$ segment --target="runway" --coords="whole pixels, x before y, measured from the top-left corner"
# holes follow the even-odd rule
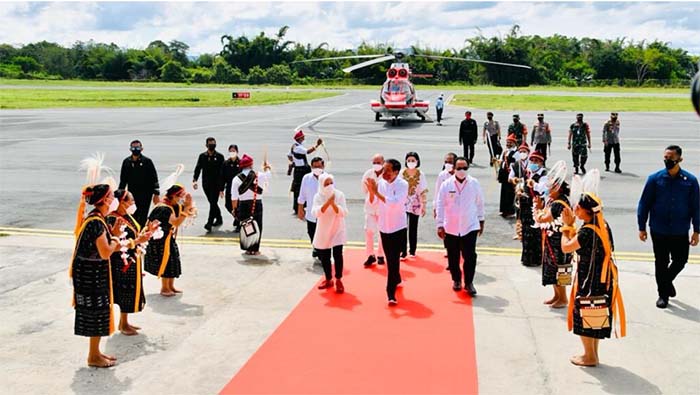
[[[397,128],[383,122],[374,122],[368,103],[378,92],[350,90],[332,98],[276,106],[232,108],[175,108],[6,110],[0,111],[0,190],[0,226],[39,228],[66,230],[71,228],[84,175],[78,171],[80,160],[96,151],[105,151],[108,165],[118,174],[121,162],[128,154],[128,143],[138,138],[144,143],[144,154],[153,159],[162,181],[181,162],[187,167],[180,181],[189,186],[197,155],[204,150],[204,139],[209,136],[217,137],[219,150],[225,152],[229,144],[236,143],[242,152],[252,155],[259,165],[265,152],[274,168],[272,183],[264,196],[265,211],[264,238],[302,240],[306,238],[306,225],[291,216],[290,177],[286,176],[286,154],[292,143],[292,131],[301,125],[311,141],[319,135],[325,139],[330,157],[328,170],[336,176],[337,187],[346,193],[350,214],[347,222],[349,240],[360,241],[363,236],[362,196],[360,190],[361,175],[370,165],[370,157],[376,152],[402,160],[407,151],[417,151],[421,156],[422,170],[427,174],[431,201],[444,154],[449,151],[462,152],[457,142],[458,126],[465,108],[446,106],[444,125],[407,121]],[[662,167],[663,148],[669,144],[680,144],[684,150],[683,167],[696,174],[700,173],[700,122],[693,113],[620,113],[622,144],[622,174],[604,173],[601,188],[607,218],[613,230],[617,251],[651,253],[651,243],[643,244],[637,240],[636,207],[646,176]],[[511,239],[514,224],[498,217],[499,188],[492,169],[487,168],[487,148],[479,141],[475,162],[469,174],[479,179],[486,195],[486,232],[479,242],[480,247],[518,248],[519,244]],[[566,145],[568,125],[574,121],[574,112],[546,112],[545,117],[553,129],[552,159],[571,161]],[[601,130],[608,113],[587,113],[585,119],[591,125],[593,144],[587,168],[603,167]],[[188,236],[203,236],[208,206],[203,191],[192,193],[201,212],[194,225],[183,232]],[[419,224],[419,244],[438,244],[433,219],[429,214]],[[514,112],[530,127],[535,122],[535,112],[515,112],[495,111],[504,132]],[[232,236],[229,217],[225,217],[225,225],[210,235],[218,238]],[[441,92],[449,96],[452,91],[418,91],[422,98],[433,100]],[[488,109],[472,109],[474,118],[481,124]]]

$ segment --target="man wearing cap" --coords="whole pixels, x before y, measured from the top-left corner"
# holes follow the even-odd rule
[[[253,158],[244,153],[239,162],[241,172],[233,179],[231,187],[231,197],[233,212],[241,222],[246,220],[252,217],[258,225],[259,232],[261,237],[263,229],[263,206],[262,202],[263,192],[267,187],[271,176],[269,163],[263,163],[263,172],[255,172],[253,169]],[[246,250],[246,255],[260,255],[259,249],[260,241]]]
[[[291,186],[291,191],[293,194],[293,208],[292,206],[293,215],[297,215],[297,202],[303,177],[311,171],[307,158],[307,154],[311,154],[323,143],[322,139],[318,139],[315,146],[307,148],[302,145],[306,137],[301,129],[295,133],[294,138],[295,141],[290,150],[288,157],[291,161],[293,168],[293,178]]]
[[[574,174],[579,174],[579,166],[584,175],[586,172],[585,166],[588,156],[588,152],[591,148],[590,131],[589,125],[583,121],[583,113],[576,114],[576,122],[571,124],[569,132],[567,148],[572,151],[573,162],[574,166]]]
[[[620,166],[621,161],[620,154],[620,145],[619,134],[620,124],[617,113],[612,112],[609,120],[603,125],[602,141],[604,145],[605,164],[606,170],[604,171],[610,171],[610,161],[611,153],[614,152],[615,159],[615,173],[621,173]]]
[[[500,144],[501,136],[500,125],[498,121],[493,120],[493,112],[487,112],[487,120],[484,124],[483,129],[483,143],[488,145],[489,151],[491,155],[491,158],[497,158],[501,155],[502,151],[501,142]],[[488,144],[487,142],[487,138],[489,138]]]
[[[471,111],[465,111],[465,119],[460,123],[459,140],[459,144],[463,146],[464,156],[471,165],[474,155],[474,149],[478,136],[478,126],[476,121],[470,116],[472,115]]]
[[[518,114],[513,114],[513,123],[510,124],[508,128],[508,134],[514,134],[516,138],[516,145],[519,146],[523,143],[527,141],[526,137],[528,132],[526,126],[520,122],[520,118]]]
[[[437,116],[437,124],[438,126],[442,126],[441,122],[444,106],[444,93],[443,95],[442,92],[436,101],[435,105]]]
[[[531,139],[530,145],[535,147],[535,151],[539,152],[543,157],[546,163],[548,148],[551,152],[551,130],[549,124],[546,122],[544,122],[544,115],[540,113],[536,115],[538,121],[534,124]]]
[[[544,167],[544,158],[538,151],[534,151],[530,154],[527,169],[527,180],[524,184],[519,196],[522,230],[522,243],[521,264],[530,267],[542,265],[541,230],[538,228],[532,228],[535,223],[532,209],[535,196],[544,196],[546,189],[547,175],[547,171]]]
[[[501,185],[500,201],[499,208],[500,215],[504,218],[509,218],[515,214],[515,210],[514,201],[515,197],[514,184],[509,181],[509,176],[512,165],[516,162],[516,140],[515,136],[511,134],[506,138],[506,149],[502,154],[499,162],[498,181]]]
[[[298,207],[298,217],[301,221],[305,221],[307,225],[307,232],[312,244],[315,236],[317,219],[313,214],[311,208],[313,204],[315,195],[318,193],[319,176],[324,173],[325,163],[321,157],[314,157],[311,161],[311,173],[306,174],[302,180],[299,196],[297,201]],[[316,249],[312,247],[312,257],[316,259],[318,255]]]

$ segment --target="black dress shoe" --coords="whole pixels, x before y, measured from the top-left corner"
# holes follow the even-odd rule
[[[462,288],[461,283],[457,281],[456,281],[454,282],[453,283],[453,287],[451,288],[455,291],[460,291]]]
[[[668,305],[668,300],[667,298],[659,297],[656,303],[656,307],[658,308],[665,309]]]
[[[366,267],[372,266],[376,261],[376,259],[374,255],[370,255],[364,263],[363,265]]]
[[[465,291],[471,295],[471,296],[475,296],[477,295],[477,291],[473,285],[474,284],[470,283],[465,285]]]
[[[676,290],[673,284],[671,283],[669,286],[669,297],[676,297]]]
[[[584,166],[581,166],[581,172],[582,174],[586,174],[586,170]]]
[[[616,167],[614,171],[616,173],[622,173],[621,169],[618,167]]]
[[[212,224],[207,223],[207,224],[204,225],[204,227],[207,232],[208,233],[212,231]]]
[[[384,257],[378,257],[378,259],[377,264],[379,265],[383,265],[385,264],[385,260]]]

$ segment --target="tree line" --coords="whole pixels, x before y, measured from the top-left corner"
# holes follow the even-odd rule
[[[439,50],[428,47],[394,48],[390,45],[363,43],[354,49],[335,49],[324,43],[314,46],[284,39],[290,27],[284,26],[272,37],[262,32],[254,37],[222,35],[220,53],[188,56],[189,46],[181,41],[153,41],[144,49],[122,48],[113,43],[77,42],[70,48],[43,40],[18,47],[0,43],[0,77],[32,79],[67,79],[125,81],[151,81],[231,84],[236,83],[290,85],[319,83],[359,83],[376,84],[382,82],[388,62],[360,69],[349,75],[341,70],[359,61],[355,60],[339,60],[302,63],[296,63],[305,59],[343,56],[392,53],[399,50],[408,53],[479,59],[529,65],[533,70],[527,70],[475,63],[415,57],[406,59],[415,73],[433,76],[416,78],[416,82],[424,84],[492,84],[505,86],[544,85],[586,86],[591,85],[654,86],[686,86],[697,70],[699,58],[663,42],[635,42],[623,38],[604,40],[556,35],[548,37],[521,35],[517,24],[504,36],[485,37],[481,34],[465,39],[462,49]]]

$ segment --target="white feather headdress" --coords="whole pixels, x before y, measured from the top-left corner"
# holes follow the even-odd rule
[[[164,195],[168,189],[177,184],[177,180],[182,173],[183,173],[185,168],[184,164],[178,164],[174,172],[164,179],[161,185],[162,190]]]
[[[112,190],[116,189],[118,185],[112,174],[114,173],[111,168],[104,166],[105,154],[101,152],[97,152],[91,156],[86,158],[81,161],[80,170],[86,171],[86,181],[85,185],[95,185],[101,183],[109,185]],[[100,181],[103,172],[108,175]]]

